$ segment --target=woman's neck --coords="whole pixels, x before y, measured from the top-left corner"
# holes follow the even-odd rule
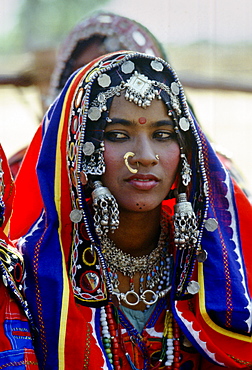
[[[111,238],[118,248],[119,248],[123,251],[130,254],[135,257],[144,255],[149,253],[157,246],[160,233],[160,207],[148,212],[129,212],[126,210],[120,210],[120,226],[114,233],[110,233],[109,237]]]

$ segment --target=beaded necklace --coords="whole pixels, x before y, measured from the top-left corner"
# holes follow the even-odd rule
[[[143,370],[148,370],[151,365],[152,370],[156,370],[160,368],[167,370],[179,368],[180,347],[179,343],[180,331],[178,326],[174,319],[170,310],[166,309],[162,342],[162,346],[159,358],[155,364],[150,365],[150,358],[147,349],[147,343],[137,331],[130,323],[129,321],[124,318],[122,312],[110,304],[101,308],[100,315],[102,341],[109,361],[115,370],[122,370],[119,353],[120,346],[132,370],[139,370],[134,363],[133,359],[130,356],[126,349],[121,330],[126,329],[127,333],[138,349],[144,359]],[[161,310],[162,308],[162,302],[161,304]]]
[[[109,273],[110,278],[112,285],[112,297],[114,305],[111,302],[101,309],[100,313],[102,341],[109,360],[115,370],[122,370],[119,355],[120,347],[125,356],[132,370],[139,370],[130,355],[126,349],[122,334],[124,329],[137,347],[143,359],[143,368],[140,370],[147,370],[151,368],[155,370],[162,368],[166,370],[175,369],[179,367],[180,348],[179,343],[180,332],[177,324],[173,318],[171,311],[167,307],[168,299],[165,297],[168,293],[171,287],[170,276],[170,272],[173,261],[173,256],[168,254],[168,225],[169,217],[166,212],[162,212],[161,219],[161,230],[158,245],[150,254],[139,257],[134,257],[122,251],[107,237],[102,239],[102,251]],[[155,364],[151,364],[146,342],[141,335],[118,308],[120,301],[126,302],[129,306],[133,306],[142,301],[146,304],[146,308],[157,302],[157,305],[149,321],[150,327],[154,327],[156,321],[164,309],[166,310],[162,342],[162,346],[159,358]],[[117,273],[119,271],[129,278],[129,282],[130,290],[125,293],[119,292],[120,285]],[[135,274],[139,274],[139,293],[135,291],[135,288],[133,279]],[[147,294],[150,294],[151,298],[147,300]],[[117,297],[117,302],[114,301],[113,297]],[[133,297],[135,301],[129,299]],[[156,288],[155,292],[151,289]]]

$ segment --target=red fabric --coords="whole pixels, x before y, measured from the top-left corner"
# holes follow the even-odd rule
[[[244,369],[252,369],[251,335],[247,337],[248,341],[244,340],[246,339],[245,335],[241,336],[239,340],[237,337],[228,336],[228,331],[222,334],[211,325],[213,324],[208,324],[202,316],[200,311],[199,302],[199,295],[195,295],[191,301],[181,301],[177,302],[177,306],[178,310],[187,321],[187,325],[191,325],[195,331],[199,333],[200,340],[206,343],[209,351],[215,354],[216,358],[219,362],[223,362],[231,369],[235,369],[239,368]],[[249,290],[252,292],[252,266],[251,264],[252,252],[250,247],[251,243],[252,217],[252,206],[243,192],[234,181],[234,186],[237,209],[239,216],[239,223],[241,239],[243,248],[242,250],[247,273]],[[196,273],[198,272],[195,269],[194,274],[195,274],[194,279],[197,280]],[[205,369],[205,366],[200,368]]]
[[[217,361],[225,364],[227,368],[234,369],[248,369],[252,368],[252,362],[251,343],[249,343],[225,336],[212,329],[211,326],[207,325],[200,314],[200,310],[195,305],[199,302],[194,302],[195,306],[196,316],[192,307],[192,301],[179,301],[177,304],[178,309],[182,314],[182,315],[198,334],[199,340],[204,342],[208,351],[214,355]]]
[[[22,162],[24,156],[26,152],[27,148],[24,148],[22,149],[16,153],[11,157],[10,157],[8,161],[9,163],[10,168],[12,175],[14,178],[16,177]]]
[[[11,369],[25,369],[34,370],[38,369],[38,364],[33,348],[18,348],[13,345],[16,337],[24,336],[31,337],[31,333],[27,332],[14,330],[13,329],[11,334],[6,335],[6,320],[13,323],[13,326],[19,327],[20,322],[27,323],[27,319],[24,315],[16,302],[10,296],[9,292],[3,284],[1,279],[0,284],[0,351],[0,369],[6,368]],[[22,350],[23,352],[22,360],[16,360],[16,356],[21,353]]]
[[[95,309],[76,305],[73,300],[71,300],[68,312],[68,330],[65,344],[67,349],[65,353],[65,359],[66,369],[79,369],[81,363],[85,368],[94,370],[103,368],[103,362],[102,353],[98,343],[93,334],[94,322],[93,323]],[[220,369],[220,366],[211,363],[205,359],[197,352],[191,353],[182,349],[180,350],[181,358],[180,367],[187,362],[193,363],[192,370]],[[126,332],[123,336],[126,351],[130,354],[130,357],[135,359],[135,366],[140,369],[143,368],[143,359],[140,352],[130,339],[130,338]],[[144,341],[147,345],[148,349],[148,353],[150,357],[161,349],[162,345],[160,338],[151,337],[145,329],[143,335]],[[122,369],[127,370],[132,370],[125,356],[125,351],[119,346],[117,354],[122,362]],[[158,320],[155,326],[155,331],[162,332],[163,330],[163,322],[164,312]],[[118,338],[118,331],[115,336]],[[159,369],[163,369],[162,365]]]
[[[248,284],[251,295],[252,293],[252,262],[251,264],[252,256],[251,239],[252,221],[252,205],[249,203],[247,198],[243,192],[235,182],[234,184],[235,196],[236,196],[238,212],[239,212],[239,223],[240,229],[243,248],[243,254],[248,276]],[[248,213],[250,213],[251,217],[248,217]]]
[[[21,307],[15,297],[13,292],[3,284],[2,276],[0,276],[0,369],[17,369],[21,370],[25,369],[34,370],[38,369],[38,365],[34,351],[28,321]],[[0,157],[2,160],[2,166],[4,174],[4,188],[3,200],[5,204],[5,221],[3,227],[8,222],[12,208],[12,202],[14,194],[14,184],[10,172],[6,157],[1,146],[0,147]],[[14,248],[1,227],[0,230],[0,239],[4,240],[9,245]],[[0,248],[6,243],[0,242]],[[0,259],[1,267],[3,267],[3,263]]]
[[[12,208],[13,199],[15,194],[15,187],[14,182],[11,175],[7,160],[3,149],[1,145],[0,146],[0,157],[2,160],[2,167],[4,175],[4,190],[3,199],[5,206],[4,218],[5,218],[4,222],[2,226],[2,230],[5,227],[9,219],[11,214]],[[1,188],[0,191],[1,193]]]
[[[25,158],[21,166],[22,170],[19,173],[15,181],[17,189],[13,204],[13,211],[10,232],[10,238],[14,240],[25,234],[33,223],[40,215],[43,205],[36,172],[36,166],[42,139],[42,125],[40,125],[26,153]],[[27,198],[29,201],[24,203]]]

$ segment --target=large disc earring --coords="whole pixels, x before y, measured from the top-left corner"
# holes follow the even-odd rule
[[[119,226],[119,212],[118,205],[116,200],[107,187],[104,187],[101,181],[95,181],[94,184],[95,189],[92,191],[93,207],[95,212],[94,217],[94,224],[97,235],[101,237],[105,235],[110,231],[114,232]]]

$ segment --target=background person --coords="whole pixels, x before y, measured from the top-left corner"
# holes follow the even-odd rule
[[[120,50],[134,50],[159,56],[166,60],[166,56],[161,44],[158,41],[144,26],[133,20],[110,12],[99,11],[80,21],[75,26],[63,41],[59,48],[52,73],[51,79],[48,84],[47,95],[44,81],[41,93],[42,110],[45,112],[50,105],[61,91],[71,74],[79,68],[96,58],[107,53]],[[12,174],[15,179],[27,148],[23,148],[8,159]]]
[[[57,55],[54,69],[52,74],[46,106],[52,103],[55,98],[63,88],[70,75],[79,68],[100,56],[104,54],[121,50],[133,50],[157,56],[167,60],[167,56],[162,46],[151,32],[144,26],[133,20],[114,13],[103,11],[99,11],[84,19],[77,23],[61,44]]]

